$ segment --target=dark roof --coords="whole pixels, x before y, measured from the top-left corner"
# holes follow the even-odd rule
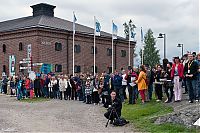
[[[33,17],[33,16],[26,17],[0,22],[0,32],[15,31],[15,30],[31,28],[36,27],[41,27],[51,29],[63,30],[72,31],[73,29],[73,23],[70,21],[55,17],[52,17],[44,15],[39,15],[41,16],[37,16]],[[88,34],[93,35],[94,33],[94,32],[93,28],[92,28],[78,24],[76,22],[76,32],[84,34]],[[101,36],[107,37],[111,37],[111,35],[112,34],[101,31]],[[120,37],[118,38],[124,40],[124,38]]]

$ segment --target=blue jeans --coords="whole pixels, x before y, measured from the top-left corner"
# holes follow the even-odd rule
[[[149,100],[152,100],[152,96],[153,88],[153,84],[149,84],[148,87],[148,94]]]
[[[197,91],[198,93],[197,88],[197,80],[193,80],[187,79],[186,83],[188,88],[189,94],[189,99],[192,101],[196,99],[197,99],[196,95],[197,97]]]
[[[117,95],[121,100],[122,103],[124,100],[124,98],[123,87],[121,86],[114,86],[114,90],[116,91]]]
[[[198,74],[197,84],[198,96],[199,101],[200,99],[200,74]]]
[[[17,98],[18,100],[22,99],[22,94],[23,96],[21,88],[17,88]]]
[[[132,87],[133,86],[128,85],[129,99],[129,104],[135,104],[135,102],[137,98],[138,92],[137,85]]]

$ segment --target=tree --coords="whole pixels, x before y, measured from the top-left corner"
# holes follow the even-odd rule
[[[135,27],[136,28],[135,24],[132,23],[134,22],[130,19],[127,25],[126,21],[123,25],[124,27],[124,31],[126,39],[129,39],[129,30],[129,26],[131,29],[130,30],[133,31],[134,31]]]
[[[155,48],[156,43],[155,39],[153,35],[153,31],[150,29],[148,29],[148,30],[144,37],[144,57],[143,55],[144,59],[144,64],[148,64],[149,66],[153,67],[157,64],[159,64],[160,59],[159,50],[157,50],[156,46]],[[140,57],[142,57],[142,48],[140,51]]]

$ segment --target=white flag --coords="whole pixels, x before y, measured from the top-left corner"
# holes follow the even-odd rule
[[[75,34],[75,24],[77,20],[77,19],[74,12],[73,13],[73,34]]]
[[[95,35],[100,36],[101,26],[98,20],[95,18]]]
[[[116,24],[112,23],[112,31],[113,29],[112,33],[113,39],[117,39],[118,28]]]

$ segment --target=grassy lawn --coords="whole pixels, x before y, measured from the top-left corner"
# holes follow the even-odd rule
[[[49,101],[51,99],[43,98],[31,98],[33,99],[27,98],[29,99],[23,99],[19,101],[23,102],[32,103],[36,103],[40,102]]]
[[[200,132],[200,131],[195,129],[190,129],[184,126],[176,124],[172,124],[170,123],[158,125],[154,124],[152,119],[160,115],[163,115],[168,113],[173,112],[173,108],[167,106],[162,103],[157,103],[156,101],[152,101],[148,103],[146,103],[143,105],[140,103],[135,104],[137,105],[127,105],[127,103],[126,102],[123,106],[122,112],[122,116],[128,120],[133,124],[136,129],[139,129],[139,131],[144,132],[161,133],[161,132],[168,133],[189,132],[190,133],[195,132],[193,133]]]

